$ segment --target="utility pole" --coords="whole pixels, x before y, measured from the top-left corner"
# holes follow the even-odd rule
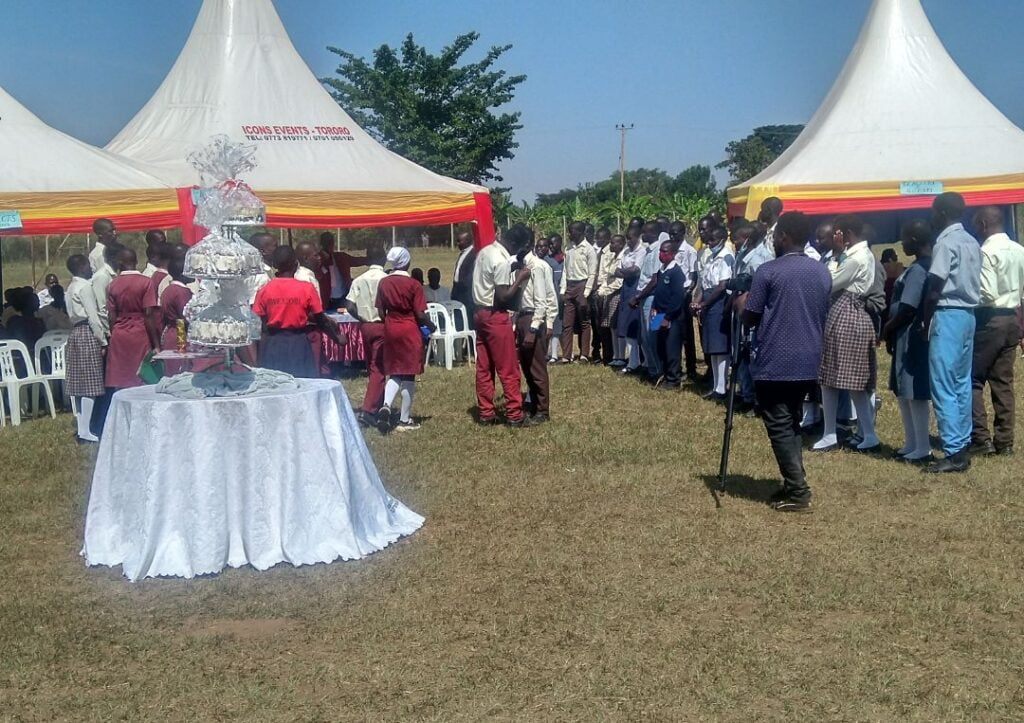
[[[620,132],[620,150],[619,165],[620,187],[620,205],[624,200],[624,181],[625,161],[626,133],[634,128],[634,124],[616,124],[615,128]]]

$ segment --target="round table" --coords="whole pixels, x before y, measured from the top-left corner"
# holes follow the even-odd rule
[[[155,576],[191,577],[249,564],[262,571],[284,561],[300,565],[362,558],[419,529],[424,519],[388,494],[383,486],[341,384],[331,380],[302,380],[299,390],[189,401],[158,393],[152,385],[115,393],[98,454],[89,500],[82,553],[89,565],[122,565],[124,575],[132,581]]]

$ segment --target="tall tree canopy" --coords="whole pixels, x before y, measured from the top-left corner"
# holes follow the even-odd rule
[[[479,63],[462,63],[463,56],[479,38],[479,33],[462,34],[435,56],[416,43],[411,32],[397,50],[385,44],[374,50],[372,63],[334,46],[327,49],[343,58],[334,77],[320,79],[329,87],[334,98],[360,126],[391,150],[440,174],[475,183],[503,180],[497,173],[497,162],[513,157],[515,132],[520,129],[520,113],[498,113],[494,110],[512,101],[516,87],[526,79],[525,75],[510,75],[492,66],[512,45],[493,46]]]
[[[668,173],[661,169],[640,168],[626,171],[624,175],[625,196],[663,196],[677,194],[688,196],[711,198],[717,194],[716,183],[708,166],[696,165],[686,169],[674,178]],[[618,200],[620,185],[619,173],[615,171],[607,178],[596,183],[581,184],[575,189],[566,188],[554,193],[537,195],[537,203],[542,204],[551,204],[571,201],[577,198],[586,203],[599,203]]]
[[[727,159],[715,167],[728,169],[733,183],[741,183],[755,176],[767,167],[792,144],[803,129],[804,125],[772,125],[755,128],[752,133],[745,138],[730,142],[725,148]]]

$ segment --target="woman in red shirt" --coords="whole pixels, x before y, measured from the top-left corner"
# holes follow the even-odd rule
[[[402,247],[394,247],[388,252],[387,259],[394,271],[379,283],[376,305],[384,321],[383,350],[383,371],[388,377],[384,397],[384,404],[377,416],[377,429],[386,434],[392,430],[405,431],[418,429],[419,425],[412,421],[411,408],[415,390],[415,377],[424,372],[424,337],[420,327],[426,327],[431,333],[437,329],[427,315],[422,283],[410,277],[408,270],[411,260],[408,250]],[[400,391],[402,396],[401,409],[398,423],[393,425],[391,405]]]
[[[307,335],[312,325],[317,326],[340,346],[347,344],[345,338],[324,314],[319,295],[310,283],[293,278],[298,266],[294,250],[291,246],[280,246],[274,251],[273,260],[278,275],[257,292],[253,308],[254,313],[263,319],[260,359],[263,367],[273,369],[304,378],[319,378],[319,372]]]

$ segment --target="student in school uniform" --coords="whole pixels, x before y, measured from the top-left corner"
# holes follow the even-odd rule
[[[116,259],[117,277],[111,282],[107,290],[107,315],[111,331],[106,358],[105,381],[106,393],[101,404],[94,406],[100,411],[93,430],[96,434],[102,434],[111,397],[116,390],[144,385],[137,372],[147,352],[160,348],[159,321],[159,308],[156,298],[156,292],[151,280],[137,271],[137,259],[134,249],[122,246]]]
[[[511,270],[515,272],[524,267],[530,270],[530,275],[519,295],[514,325],[520,366],[530,394],[530,404],[531,422],[536,423],[548,422],[550,418],[550,390],[548,366],[546,358],[548,330],[552,327],[558,314],[558,298],[553,281],[551,267],[533,252],[533,232],[524,226],[518,225],[509,230],[515,255]]]
[[[184,320],[184,310],[194,294],[188,285],[189,280],[183,273],[184,261],[176,259],[172,261],[169,270],[170,283],[163,293],[159,297],[160,317],[162,329],[161,346],[163,350],[177,350],[177,326],[179,320]],[[168,360],[165,364],[165,373],[171,375],[179,373],[183,368],[183,362]]]
[[[388,378],[385,386],[383,404],[377,414],[377,428],[385,434],[391,431],[410,431],[418,429],[420,425],[412,420],[411,410],[415,392],[415,378],[424,371],[424,341],[421,327],[425,327],[432,333],[437,329],[426,313],[427,308],[422,283],[409,275],[411,256],[406,248],[397,245],[388,251],[387,258],[393,269],[391,274],[379,282],[376,303],[377,310],[384,321],[383,346],[383,358],[384,372]],[[397,424],[393,423],[391,406],[400,392],[401,407]]]
[[[376,306],[379,284],[387,275],[384,270],[385,253],[382,248],[369,249],[367,254],[368,270],[352,281],[345,303],[350,314],[359,321],[363,340],[364,356],[368,374],[368,382],[358,420],[365,426],[375,426],[377,414],[383,405],[386,378],[384,373],[383,352],[384,330],[383,320]]]
[[[156,291],[158,300],[163,291],[171,284],[171,278],[168,269],[174,255],[174,247],[165,240],[148,246],[146,251],[148,263],[143,275],[149,277]]]
[[[655,336],[655,350],[664,375],[657,388],[671,390],[680,388],[685,315],[684,310],[688,289],[688,277],[675,261],[679,248],[679,242],[670,240],[660,244],[658,257],[661,268],[637,300],[641,301],[648,295],[653,296],[650,317],[642,320]]]
[[[103,348],[108,343],[97,309],[90,282],[92,271],[88,258],[78,253],[68,258],[66,266],[72,275],[66,294],[66,302],[69,316],[73,325],[66,349],[66,368],[65,389],[68,395],[76,399],[78,411],[77,420],[77,438],[84,442],[97,442],[98,438],[89,430],[95,400],[105,395],[104,376],[105,369]]]
[[[301,242],[295,246],[295,253],[298,263],[294,278],[311,284],[321,301],[321,308],[326,309],[323,305],[323,290],[320,280],[316,274],[321,264],[321,258],[319,250],[316,245],[311,242]],[[327,370],[321,365],[322,343],[321,332],[315,327],[309,330],[308,338],[315,363],[320,375],[324,374]]]
[[[272,254],[277,275],[257,292],[252,311],[263,320],[260,356],[261,366],[291,374],[303,378],[319,378],[319,371],[309,340],[309,331],[315,325],[342,347],[346,342],[345,337],[324,314],[318,290],[312,284],[294,278],[298,267],[295,250],[288,246],[278,246]]]
[[[509,250],[513,236],[507,231],[500,240],[483,247],[478,254],[473,277],[473,294],[476,307],[475,326],[477,337],[476,393],[480,423],[485,425],[497,423],[496,409],[494,404],[495,374],[500,379],[506,402],[506,419],[511,427],[522,427],[525,423],[520,378],[519,362],[516,351],[514,331],[508,315],[515,302],[516,295],[532,274],[528,268],[519,269],[513,280]],[[579,224],[580,235],[584,225]]]

